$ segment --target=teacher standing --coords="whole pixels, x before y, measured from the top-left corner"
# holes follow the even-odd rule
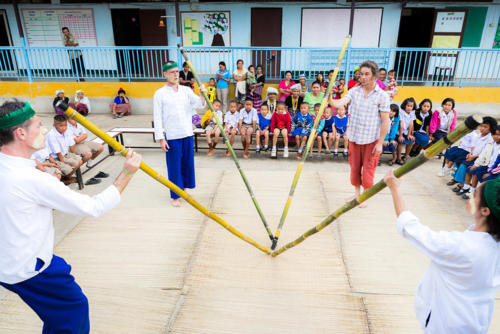
[[[189,188],[195,188],[195,176],[194,163],[193,140],[192,117],[196,112],[196,109],[206,105],[202,95],[198,96],[188,87],[179,84],[179,71],[177,62],[170,61],[162,66],[163,73],[166,78],[166,85],[156,91],[153,98],[154,106],[154,126],[155,132],[154,136],[156,140],[160,140],[160,146],[166,154],[166,159],[168,174],[168,179],[182,189]],[[180,196],[171,191],[172,205],[176,207],[180,207]],[[205,85],[200,85],[200,91],[206,92]]]

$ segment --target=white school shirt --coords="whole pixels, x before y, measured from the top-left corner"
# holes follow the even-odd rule
[[[227,112],[226,113],[224,119],[224,124],[226,124],[231,128],[237,127],[238,123],[240,119],[240,113],[237,111],[233,112],[235,113],[233,114],[229,111]]]
[[[259,123],[258,116],[256,109],[253,108],[249,111],[251,112],[247,112],[245,108],[242,108],[239,113],[240,113],[240,120],[244,121],[242,122],[243,124],[252,125],[254,120],[255,120],[257,125]]]
[[[50,151],[47,145],[46,143],[46,145],[43,149],[39,150],[32,154],[31,159],[37,160],[38,161],[42,163],[49,159]]]
[[[431,334],[486,334],[491,321],[495,298],[500,287],[500,244],[490,234],[483,232],[474,232],[471,228],[463,232],[435,232],[420,223],[418,218],[409,211],[405,211],[397,218],[397,228],[399,233],[421,252],[430,258],[430,264],[419,283],[415,293],[415,310],[417,318],[425,332]],[[428,327],[424,327],[430,312]]]
[[[475,139],[472,146],[473,146],[472,155],[479,155],[487,144],[493,142],[492,136],[489,132],[486,136],[482,136],[479,134]]]
[[[53,158],[57,158],[57,153],[61,153],[64,157],[68,153],[69,147],[75,145],[73,133],[69,128],[63,134],[59,133],[54,127],[47,133],[46,140],[50,153]]]
[[[156,140],[164,139],[166,135],[167,140],[173,140],[193,136],[192,117],[196,112],[196,109],[200,108],[202,104],[200,97],[196,95],[190,87],[179,85],[177,91],[166,85],[156,91],[153,98],[154,108],[154,126],[155,132],[154,136]]]
[[[33,160],[8,155],[0,153],[0,182],[2,189],[0,196],[0,281],[9,284],[15,284],[31,278],[43,271],[49,266],[53,255],[54,239],[54,232],[52,210],[56,209],[71,214],[97,217],[108,211],[120,202],[120,194],[116,187],[111,185],[102,192],[92,197],[73,191],[51,175],[37,170]],[[38,257],[45,263],[39,271],[34,270]]]
[[[462,138],[460,143],[458,147],[467,151],[468,152],[470,152],[478,136],[478,134],[477,133],[473,131]]]
[[[403,128],[403,133],[404,135],[408,135],[408,130],[411,123],[416,119],[415,113],[416,112],[412,110],[409,114],[407,113],[402,109],[401,108],[399,113],[400,117],[401,122],[402,120]]]
[[[84,127],[79,123],[76,124],[76,126],[70,125],[72,124],[68,122],[68,130],[72,131],[73,135],[76,136],[80,136],[81,134],[85,134],[87,133]]]
[[[495,142],[494,141],[492,151],[490,159],[488,166],[488,167],[492,167],[494,164],[497,158],[500,153],[500,144],[498,144]]]

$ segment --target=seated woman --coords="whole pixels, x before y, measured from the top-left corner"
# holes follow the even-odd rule
[[[81,90],[77,90],[75,93],[75,97],[74,102],[69,104],[71,107],[84,116],[87,116],[90,111],[91,111],[90,107],[90,103],[89,99],[85,96],[84,97],[84,92]]]
[[[126,97],[126,93],[121,87],[118,91],[118,96],[115,97],[114,101],[110,106],[111,111],[113,115],[113,118],[120,118],[131,114],[131,108],[130,101],[128,97]]]
[[[67,104],[69,103],[69,98],[65,96],[64,92],[65,91],[61,89],[56,91],[56,96],[54,100],[53,101],[53,106],[56,114],[63,115],[64,115],[64,111],[56,107],[56,104],[61,100]]]

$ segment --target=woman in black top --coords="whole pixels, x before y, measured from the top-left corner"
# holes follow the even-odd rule
[[[186,61],[183,64],[183,72],[182,70],[179,74],[179,78],[180,84],[188,87],[193,88],[194,82],[194,78],[193,74],[189,71],[189,67]]]

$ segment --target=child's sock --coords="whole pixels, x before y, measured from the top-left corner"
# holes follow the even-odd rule
[[[469,184],[467,184],[463,186],[463,189],[466,190],[470,188],[471,188]]]
[[[272,149],[273,147],[273,150],[276,150],[276,146],[273,145]]]
[[[338,149],[334,149],[334,153],[338,153]]]
[[[256,145],[256,150],[260,150],[260,145]]]
[[[348,153],[348,149],[344,149],[344,153]]]
[[[264,149],[268,149],[268,145],[266,145],[265,144]]]
[[[477,188],[471,187],[470,188],[469,192],[472,193],[474,193],[476,189]]]

